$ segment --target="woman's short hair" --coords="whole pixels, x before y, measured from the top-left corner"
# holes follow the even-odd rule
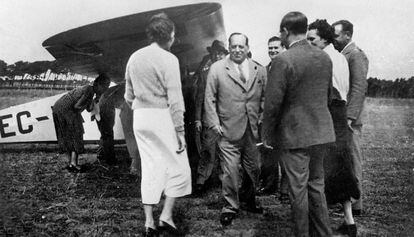
[[[310,24],[308,28],[309,30],[316,29],[318,36],[327,41],[327,43],[331,43],[335,40],[334,39],[335,36],[334,29],[324,18],[323,20],[317,19],[316,21]]]
[[[171,40],[171,33],[176,30],[175,29],[175,25],[174,24],[168,17],[165,13],[161,13],[155,15],[151,17],[147,25],[145,30],[147,37],[148,38],[150,42],[155,42],[159,44],[164,44]]]

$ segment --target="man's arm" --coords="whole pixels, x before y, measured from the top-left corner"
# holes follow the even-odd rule
[[[361,51],[353,52],[350,56],[348,61],[349,65],[350,77],[350,89],[348,99],[347,111],[347,115],[348,119],[356,120],[360,114],[362,110],[368,83],[367,84],[368,61],[367,56]]]
[[[270,72],[269,72],[267,80],[267,84],[265,92],[265,96],[266,100],[264,104],[264,110],[262,132],[262,138],[264,142],[268,144],[272,139],[272,134],[279,122],[280,116],[280,112],[282,104],[284,100],[285,95],[287,86],[287,81],[291,74],[288,63],[279,57],[273,60]]]
[[[124,93],[125,102],[129,105],[130,109],[132,107],[132,103],[135,98],[135,97],[134,93],[131,79],[129,71],[129,61],[126,67],[125,78],[125,95]]]
[[[218,84],[218,79],[215,65],[212,65],[207,76],[207,81],[205,90],[204,107],[205,111],[204,118],[205,125],[209,128],[216,126],[220,126],[220,123],[219,118],[217,112],[217,102],[218,90],[217,92]]]

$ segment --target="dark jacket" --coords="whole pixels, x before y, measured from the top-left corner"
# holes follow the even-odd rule
[[[330,143],[335,141],[335,136],[332,119],[328,107],[328,94],[331,86],[332,74],[332,63],[328,55],[320,49],[313,47],[304,39],[295,43],[286,51],[278,55],[272,62],[265,94],[266,99],[265,104],[262,136],[267,142],[274,141],[277,147],[286,149],[305,148],[314,145]]]

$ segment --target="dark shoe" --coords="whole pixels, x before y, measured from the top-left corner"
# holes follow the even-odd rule
[[[235,219],[236,215],[235,213],[229,212],[224,212],[226,213],[221,213],[220,219],[220,223],[224,226],[227,226],[233,223],[231,222]]]
[[[362,210],[360,209],[352,209],[352,215],[355,216],[361,216],[362,214]]]
[[[147,237],[158,237],[159,235],[159,234],[158,230],[150,228],[151,227],[146,227],[145,229],[144,236]]]
[[[172,235],[177,236],[184,236],[185,234],[176,228],[165,222],[160,220],[160,222],[158,228],[160,232],[166,232]]]
[[[268,188],[261,188],[257,191],[257,195],[261,196],[266,195],[271,195],[275,194],[276,191]]]
[[[68,165],[64,168],[67,170],[71,173],[80,173],[82,169],[80,166],[76,165],[75,165],[69,164],[71,165]]]
[[[350,237],[356,237],[357,235],[357,229],[356,224],[352,224],[350,225],[343,223],[342,225],[338,227],[337,232],[341,233],[339,234],[348,235]]]
[[[241,209],[248,212],[258,214],[262,214],[263,212],[263,207],[262,207],[258,205],[252,205],[244,203],[241,203],[240,205],[240,209]]]

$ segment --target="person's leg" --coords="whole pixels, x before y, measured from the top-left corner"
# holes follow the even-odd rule
[[[352,204],[352,209],[357,212],[360,212],[358,213],[359,215],[362,210],[363,207],[362,202],[362,196],[363,192],[362,187],[362,161],[363,157],[360,146],[361,126],[352,126],[353,130],[350,144],[352,161],[353,163],[353,170],[359,182],[358,183],[358,187],[361,193],[361,198],[356,201]]]
[[[175,224],[173,220],[173,210],[176,198],[167,196],[166,195],[162,212],[160,216],[160,221],[167,223],[173,227],[176,228]]]
[[[357,227],[354,221],[352,211],[352,204],[350,200],[343,202],[344,216],[344,222],[342,225],[341,224],[337,230],[340,234],[346,235],[350,237],[356,237],[357,235]]]
[[[76,151],[73,151],[69,154],[71,154],[70,164],[74,166],[78,166],[78,153],[77,155]]]
[[[279,154],[279,159],[278,157],[279,162],[278,163],[280,167],[280,172],[281,176],[280,181],[280,200],[282,201],[286,201],[284,200],[289,199],[289,190],[288,192],[289,187],[288,180],[285,169],[284,168],[280,159],[280,152]]]
[[[149,228],[156,229],[156,228],[153,216],[153,205],[145,204],[143,204],[144,211],[145,217],[145,227]]]
[[[98,151],[98,159],[103,160],[109,164],[116,164],[116,159],[114,149],[114,137],[113,128],[115,121],[115,109],[112,102],[111,103],[110,98],[107,98],[105,103],[100,104],[100,110],[101,120],[97,123],[101,134],[99,146]]]
[[[71,166],[72,164],[72,152],[66,152],[66,154],[68,161],[68,166]]]
[[[294,231],[296,236],[309,236],[309,219],[308,196],[309,163],[310,159],[307,152],[307,149],[292,149],[290,150],[283,150],[281,156],[282,164],[286,172],[287,178],[288,179],[291,202],[291,206],[292,210],[294,223],[295,227]]]
[[[276,192],[278,188],[279,170],[278,171],[277,156],[277,151],[273,150],[268,150],[270,151],[265,151],[261,152],[260,157],[262,157],[262,165],[260,175],[262,183],[259,192],[265,194],[272,194]]]
[[[252,133],[251,133],[249,128],[243,137],[243,146],[241,158],[241,163],[244,175],[242,181],[242,185],[240,191],[240,200],[246,203],[249,207],[256,208],[256,202],[255,198],[256,190],[259,180],[260,172],[260,168],[259,166],[260,160],[259,152],[256,146],[255,140]]]
[[[354,219],[352,213],[352,205],[351,201],[347,201],[343,204],[344,214],[344,220],[345,224],[349,225],[354,224],[355,224]]]
[[[197,172],[197,177],[196,184],[199,185],[204,185],[206,181],[211,175],[213,170],[216,157],[216,150],[217,134],[211,129],[203,128],[203,131],[201,135],[201,150],[200,159],[198,163]]]
[[[332,232],[329,223],[329,218],[327,204],[325,195],[324,178],[324,168],[323,163],[327,153],[326,145],[320,145],[309,148],[309,154],[310,158],[309,169],[308,192],[309,202],[309,213],[311,229],[313,233],[309,233],[313,236],[331,236]]]
[[[222,180],[222,188],[223,196],[227,204],[223,207],[222,213],[230,212],[235,214],[239,208],[239,182],[240,174],[239,170],[240,166],[240,156],[241,154],[238,146],[222,138],[219,142],[218,146],[219,148],[219,154],[221,166],[223,173],[221,178]]]

